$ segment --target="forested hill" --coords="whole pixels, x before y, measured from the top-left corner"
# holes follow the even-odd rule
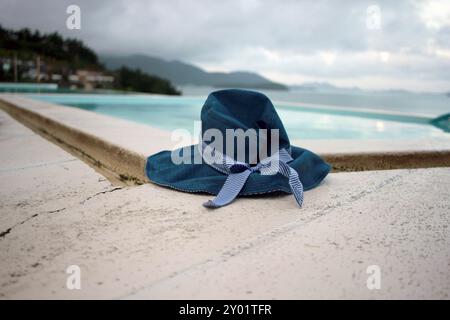
[[[103,69],[96,54],[93,50],[86,46],[79,40],[69,38],[65,39],[57,33],[42,34],[37,30],[34,32],[27,28],[15,31],[5,29],[0,26],[0,49],[10,51],[15,51],[23,58],[38,54],[53,59],[68,62],[73,68],[90,68]]]
[[[37,80],[32,70],[37,70],[36,56],[40,58],[40,75],[45,76],[42,81],[55,82],[61,87],[79,86],[79,83],[71,83],[70,77],[81,71],[86,71],[114,77],[114,82],[105,83],[93,83],[93,88],[101,88],[162,94],[177,95],[181,94],[169,81],[161,77],[143,72],[137,68],[122,68],[122,66],[108,70],[100,63],[97,54],[80,40],[68,38],[64,38],[56,32],[47,34],[25,28],[20,30],[7,30],[0,25],[0,81],[11,81],[28,82]],[[18,62],[17,68],[10,67],[14,60]]]

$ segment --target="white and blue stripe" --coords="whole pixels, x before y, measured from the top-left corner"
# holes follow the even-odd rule
[[[202,148],[202,157],[206,163],[218,171],[228,175],[226,180],[220,191],[215,198],[204,203],[204,206],[210,208],[216,208],[224,206],[232,202],[237,196],[242,189],[250,175],[254,172],[259,172],[263,175],[273,175],[280,173],[289,180],[289,185],[298,205],[301,207],[303,203],[303,186],[296,171],[287,164],[289,162],[293,160],[289,152],[285,149],[281,149],[270,157],[266,158],[253,167],[246,163],[236,161],[225,154],[218,153],[218,151],[203,143]]]

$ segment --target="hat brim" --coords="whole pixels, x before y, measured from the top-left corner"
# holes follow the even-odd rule
[[[195,164],[194,159],[199,156],[199,149],[197,145],[191,145],[191,159],[190,163],[174,164],[171,157],[171,151],[163,151],[148,157],[146,167],[146,174],[150,181],[163,186],[172,188],[180,191],[196,193],[205,193],[217,195],[228,176],[214,169],[204,162],[200,164]],[[291,155],[294,160],[289,162],[289,166],[296,170],[303,185],[305,191],[316,187],[326,176],[330,172],[331,166],[314,153],[306,149],[291,146]],[[285,177],[280,174],[272,175],[261,175],[258,171],[250,175],[239,195],[243,196],[279,192],[291,193],[288,181]]]

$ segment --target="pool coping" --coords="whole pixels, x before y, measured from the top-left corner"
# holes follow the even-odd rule
[[[25,105],[23,104],[31,101],[18,101],[14,98],[7,98],[0,96],[0,107],[15,119],[36,132],[67,150],[70,151],[85,161],[99,169],[101,173],[105,174],[104,170],[108,171],[106,175],[110,174],[114,175],[124,182],[140,183],[147,181],[144,172],[146,161],[145,155],[133,151],[108,140],[86,131],[78,129],[68,124],[45,115],[41,110],[33,110],[29,108],[30,104]]]
[[[144,125],[80,109],[30,99],[18,94],[0,94],[0,107],[14,118],[53,142],[71,150],[81,158],[97,168],[117,177],[122,181],[129,184],[149,182],[145,172],[145,165],[148,156],[162,150],[172,149],[175,143],[171,139],[170,132]],[[332,165],[334,171],[354,171],[411,168],[450,167],[450,140],[420,139],[422,140],[376,140],[372,141],[344,140],[315,140],[293,141],[292,143],[309,149],[319,154]]]

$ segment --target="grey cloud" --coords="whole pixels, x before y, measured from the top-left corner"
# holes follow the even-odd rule
[[[46,0],[36,1],[14,0],[1,0],[0,23],[7,27],[29,27],[47,31],[57,31],[66,36],[79,37],[99,52],[120,54],[137,53],[151,54],[169,59],[179,59],[205,66],[212,66],[225,69],[229,67],[269,73],[288,74],[296,73],[310,76],[327,77],[331,79],[373,75],[395,77],[409,77],[413,74],[429,79],[437,79],[450,82],[449,76],[441,71],[449,66],[449,58],[445,57],[446,51],[450,52],[450,25],[434,30],[427,27],[420,18],[422,1],[377,1],[382,13],[382,29],[376,32],[366,28],[366,9],[374,1],[296,1],[254,0],[210,1],[206,0],[138,1],[113,0],[109,1],[65,0]],[[65,29],[66,7],[70,4],[78,4],[82,10],[82,31],[73,31]],[[387,51],[393,56],[406,57],[404,62],[393,58],[390,63],[382,64],[354,57],[372,51]],[[336,56],[336,63],[325,67],[320,55],[324,52],[333,52]],[[278,55],[280,60],[272,61],[263,55],[257,56],[258,48]],[[433,56],[429,49],[430,38],[439,50],[442,56]],[[304,57],[304,62],[298,61],[294,64],[288,64],[295,56]]]

